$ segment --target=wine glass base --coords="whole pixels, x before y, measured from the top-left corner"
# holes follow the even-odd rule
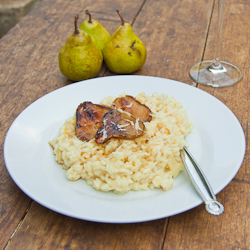
[[[202,61],[202,62],[195,64],[190,70],[190,77],[196,82],[205,85],[215,87],[225,87],[230,86],[239,82],[242,78],[242,73],[239,68],[238,68],[232,64],[225,62],[221,61],[220,63],[220,67],[216,68],[212,67],[213,61]]]

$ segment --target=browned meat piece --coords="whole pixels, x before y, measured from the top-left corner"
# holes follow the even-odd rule
[[[112,109],[110,107],[94,104],[90,102],[84,102],[78,106],[76,113],[76,126],[75,128],[76,134],[79,139],[88,141],[94,138],[99,128],[101,127],[102,123],[102,119],[105,114]]]
[[[139,120],[143,122],[147,122],[151,121],[152,117],[151,115],[151,111],[146,105],[142,104],[137,100],[134,97],[126,95],[125,97],[121,97],[114,100],[113,107],[117,108],[115,109],[119,109],[119,108],[127,112],[132,114],[135,118],[139,118]]]
[[[140,121],[129,115],[125,113],[122,113],[117,110],[113,109],[115,110],[111,110],[104,115],[102,119],[103,123],[100,129],[98,130],[95,138],[97,143],[102,144],[109,140],[110,138],[114,138],[133,139],[140,136],[143,132],[145,128],[144,124]]]

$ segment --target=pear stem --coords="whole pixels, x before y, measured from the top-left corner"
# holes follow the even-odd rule
[[[116,10],[116,11],[118,14],[122,22],[122,26],[124,26],[125,21],[124,20],[121,13],[120,14],[119,10]]]
[[[88,16],[89,14],[89,18],[88,22],[91,23],[92,23],[91,19],[91,15],[87,9],[85,12]]]
[[[77,26],[77,22],[79,18],[79,15],[75,15],[75,19],[74,23],[75,29],[74,34],[79,34],[79,31]]]

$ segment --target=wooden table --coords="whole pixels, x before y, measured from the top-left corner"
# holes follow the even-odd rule
[[[0,206],[0,249],[23,249],[27,250],[44,249],[147,249],[250,249],[250,214],[249,205],[250,201],[249,138],[249,86],[248,81],[250,77],[249,64],[250,0],[226,0],[222,44],[223,49],[221,58],[236,65],[242,70],[244,77],[240,83],[226,88],[214,88],[195,85],[189,77],[188,73],[191,66],[200,60],[213,58],[216,32],[216,24],[213,0],[115,0],[43,0],[40,4],[0,40],[0,128],[1,151]],[[71,83],[59,72],[57,55],[61,47],[72,32],[72,20],[75,14],[79,14],[81,20],[85,19],[84,12],[88,8],[93,14],[93,18],[97,19],[112,33],[121,25],[115,10],[120,9],[126,21],[132,24],[135,32],[145,44],[148,52],[146,63],[136,74],[161,77],[177,80],[204,90],[219,99],[233,111],[244,129],[247,145],[247,149],[244,161],[238,173],[225,189],[216,196],[225,205],[225,212],[217,217],[209,215],[202,205],[184,213],[167,218],[149,222],[129,224],[105,224],[78,220],[54,212],[33,201],[20,190],[12,180],[6,169],[2,152],[5,135],[12,122],[26,107],[39,98],[52,91]],[[98,77],[112,75],[104,65]]]

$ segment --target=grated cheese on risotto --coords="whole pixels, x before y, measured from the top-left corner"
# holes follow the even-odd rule
[[[49,143],[53,149],[55,159],[66,171],[66,175],[69,180],[75,181],[81,178],[86,180],[87,184],[93,186],[96,190],[103,191],[112,191],[118,194],[122,194],[132,190],[147,190],[156,188],[160,188],[166,191],[172,187],[174,178],[184,169],[182,161],[180,157],[180,149],[187,144],[185,140],[185,136],[192,131],[192,122],[186,117],[186,112],[182,105],[172,97],[170,99],[167,95],[155,93],[151,96],[146,96],[144,92],[135,97],[137,100],[149,107],[152,112],[152,121],[144,123],[145,127],[145,132],[142,136],[132,140],[120,139],[111,139],[104,144],[97,144],[94,139],[88,142],[80,140],[76,137],[75,129],[76,121],[75,115],[67,120],[60,129],[59,134],[56,138],[52,139]],[[107,97],[100,103],[106,105],[110,105],[117,97]],[[124,94],[119,96],[126,96]]]

